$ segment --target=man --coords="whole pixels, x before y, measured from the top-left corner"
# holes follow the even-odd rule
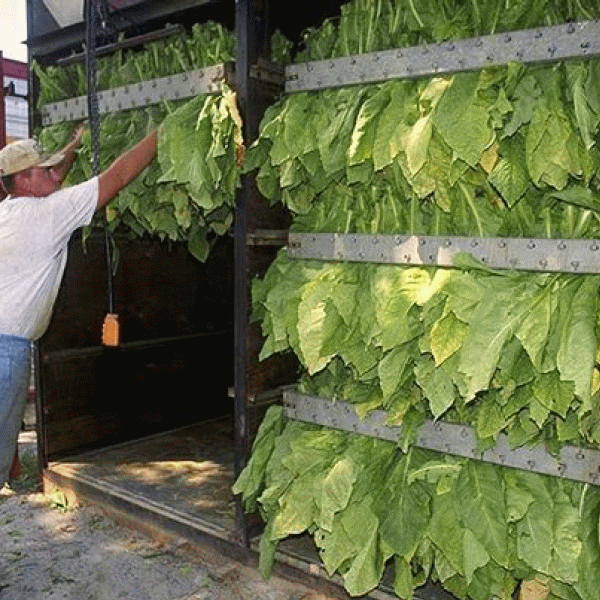
[[[157,151],[157,131],[153,132],[119,157],[101,174],[81,184],[61,189],[61,184],[73,164],[84,129],[81,125],[75,131],[71,142],[61,151],[52,155],[45,154],[34,140],[23,140],[12,143],[0,150],[0,177],[7,196],[0,203],[0,489],[6,482],[14,455],[23,414],[30,377],[30,343],[45,333],[65,268],[68,242],[74,230],[90,223],[95,210],[102,208],[151,163]]]

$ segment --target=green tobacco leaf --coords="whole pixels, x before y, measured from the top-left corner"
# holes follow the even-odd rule
[[[457,318],[453,312],[449,312],[435,322],[431,329],[430,336],[430,346],[437,366],[439,366],[460,349],[467,335],[468,330],[468,326]]]
[[[284,424],[282,407],[271,406],[267,411],[259,428],[252,447],[252,453],[250,459],[235,482],[232,489],[234,494],[242,494],[242,499],[247,510],[254,510],[257,498],[264,485],[264,478],[267,464],[272,454],[276,438],[280,435]]]
[[[371,509],[371,499],[366,499],[353,506],[351,510],[345,512],[342,517],[344,527],[358,549],[358,552],[351,562],[349,568],[343,575],[345,587],[351,595],[356,596],[365,594],[377,586],[383,573],[384,561],[385,557],[381,553],[379,542],[379,521]]]
[[[196,223],[191,229],[189,233],[187,243],[189,252],[200,261],[203,262],[207,259],[210,249],[209,243],[207,239],[207,231],[200,223]]]
[[[309,373],[314,373],[323,369],[333,357],[343,338],[343,321],[337,312],[332,302],[326,299],[331,295],[334,283],[317,279],[304,286],[298,310],[298,325],[299,343],[303,361]]]
[[[557,357],[557,363],[562,379],[575,382],[575,393],[584,403],[583,411],[590,410],[591,396],[590,385],[598,343],[596,327],[599,304],[598,292],[600,284],[600,276],[589,275],[577,280],[577,290],[571,304],[568,317],[565,321]]]
[[[492,132],[490,124],[490,116],[487,109],[478,102],[477,94],[479,79],[479,73],[462,73],[454,76],[452,80],[452,84],[443,94],[434,113],[434,125],[446,142],[453,150],[455,155],[473,167],[477,165],[484,151],[492,143]]]
[[[546,281],[539,279],[540,286],[533,301],[532,308],[519,324],[515,332],[516,337],[527,352],[532,363],[536,369],[541,369],[542,361],[556,308],[555,289],[551,281]]]
[[[534,109],[536,105],[537,99],[542,93],[536,80],[532,75],[525,75],[519,82],[514,91],[514,95],[509,99],[512,101],[514,109],[510,118],[503,130],[502,137],[504,138],[512,136],[525,125],[531,121]]]
[[[350,536],[344,527],[341,519],[337,517],[333,520],[332,531],[317,530],[314,536],[315,542],[320,550],[320,557],[327,572],[331,577],[345,563],[353,557],[359,550],[356,546],[356,542]]]
[[[576,153],[577,151],[570,122],[564,114],[558,113],[549,106],[546,100],[542,98],[538,102],[533,112],[532,119],[527,131],[526,142],[527,167],[532,181],[536,185],[548,184],[558,190],[562,190],[567,184],[569,174],[581,175],[581,169]]]
[[[415,369],[416,382],[423,390],[424,396],[427,398],[431,412],[435,418],[441,417],[453,404],[456,398],[454,385],[450,376],[442,368],[437,368],[432,358],[425,354],[417,363]]]
[[[530,492],[534,499],[523,518],[517,525],[517,550],[519,558],[539,572],[549,575],[561,581],[573,583],[578,579],[577,563],[581,552],[581,543],[578,538],[579,524],[579,517],[576,509],[561,488],[562,482],[554,482],[549,478],[520,471],[514,474],[514,479],[521,482],[519,484]]]
[[[456,511],[452,492],[437,493],[433,498],[432,503],[431,518],[428,525],[427,535],[452,566],[455,572],[464,573],[464,561],[465,557],[463,545],[465,530],[460,521],[460,512]]]
[[[470,529],[478,541],[498,564],[508,568],[511,562],[509,546],[509,538],[507,526],[506,511],[502,480],[497,467],[493,465],[476,461],[469,461],[463,469],[457,480],[455,496],[456,508],[465,526]]]
[[[348,165],[358,165],[367,161],[371,161],[373,157],[373,148],[380,114],[389,101],[389,93],[385,86],[380,88],[370,97],[366,99],[359,110],[348,148]]]
[[[321,494],[321,511],[320,516],[316,519],[317,525],[328,532],[332,532],[334,515],[345,508],[348,504],[353,485],[357,477],[353,462],[347,458],[342,458],[336,462],[324,479]]]
[[[379,378],[379,382],[383,396],[384,401],[389,398],[395,393],[404,377],[405,370],[413,358],[413,351],[407,344],[403,344],[392,349],[378,362],[377,367]]]
[[[319,140],[319,149],[324,170],[328,176],[333,177],[345,170],[348,144],[352,133],[364,94],[364,88],[345,88],[337,97],[334,112],[329,113],[330,122],[324,123]]]
[[[558,371],[555,370],[548,373],[542,373],[537,377],[532,386],[532,390],[537,400],[545,407],[549,410],[559,415],[564,419],[573,401],[574,386],[572,382],[561,381]]]
[[[426,454],[412,449],[397,463],[389,474],[380,499],[381,504],[377,511],[381,516],[382,521],[380,526],[381,538],[399,556],[409,560],[414,554],[427,527],[430,516],[430,499],[422,483],[417,481],[408,486],[408,479],[412,469],[419,468],[426,460]]]
[[[572,92],[575,115],[578,127],[587,150],[591,149],[596,143],[596,136],[600,122],[600,104],[597,99],[600,92],[597,79],[598,71],[598,60],[589,62],[576,62],[566,64],[569,86]]]
[[[416,300],[415,291],[418,287],[428,285],[430,280],[428,275],[424,270],[412,269],[396,269],[392,267],[378,267],[373,278],[371,295],[374,301],[375,315],[381,332],[380,343],[382,350],[386,351],[415,337],[418,331],[417,323],[409,321],[408,314]]]
[[[372,153],[373,157],[374,169],[378,171],[390,165],[404,147],[403,140],[409,126],[399,117],[410,111],[413,104],[409,99],[408,82],[400,80],[393,80],[386,83],[390,95],[389,102],[380,115]]]
[[[579,513],[582,549],[578,563],[578,573],[583,574],[573,586],[583,600],[592,600],[597,596],[600,583],[600,537],[599,533],[600,513],[600,496],[599,489],[595,486],[586,484],[583,488],[581,499],[579,503]]]
[[[463,548],[464,550],[464,572],[468,584],[471,584],[475,571],[480,568],[485,566],[490,561],[490,557],[485,548],[477,539],[468,527],[464,532]]]
[[[524,142],[520,136],[516,135],[508,140],[501,141],[499,150],[500,158],[494,167],[488,178],[489,183],[499,192],[506,203],[508,207],[513,207],[524,195],[530,183],[526,167],[526,155]]]

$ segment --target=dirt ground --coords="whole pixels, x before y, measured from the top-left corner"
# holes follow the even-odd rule
[[[35,462],[35,439],[23,434],[20,441],[23,475],[0,492],[0,600],[284,600],[326,600],[330,598],[306,587],[275,577],[266,582],[255,570],[218,555],[201,557],[182,542],[163,544],[116,524],[97,509],[89,506],[72,507],[61,493],[45,496],[36,491]]]

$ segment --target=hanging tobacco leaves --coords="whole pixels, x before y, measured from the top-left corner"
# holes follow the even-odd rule
[[[166,102],[144,108],[102,116],[99,137],[100,170],[106,168],[118,155],[155,128],[159,128],[158,159],[107,207],[108,224],[114,229],[121,227],[137,236],[150,235],[169,240],[186,242],[191,253],[202,262],[207,259],[214,236],[225,234],[231,226],[240,170],[238,160],[243,141],[241,135],[241,121],[237,110],[235,93],[224,83],[219,93],[176,102]],[[216,23],[194,24],[190,34],[149,43],[140,51],[122,51],[98,59],[98,90],[108,89],[212,65],[234,59],[235,41],[233,34]],[[40,82],[39,105],[86,94],[87,83],[82,62],[61,67],[42,68],[34,63],[34,70]],[[92,177],[91,143],[88,134],[84,139],[76,161],[65,184],[72,184]],[[43,129],[38,136],[41,143],[51,151],[66,144],[73,124],[61,123]]]
[[[376,408],[386,410],[388,423],[403,426],[398,445],[284,419],[280,409],[272,409],[256,439],[250,462],[234,486],[250,510],[258,508],[267,522],[261,543],[261,566],[267,574],[279,540],[307,531],[312,536],[328,574],[339,573],[351,595],[362,595],[377,586],[387,565],[394,569],[396,595],[407,600],[427,581],[436,581],[458,598],[510,600],[519,589],[524,600],[533,586],[552,600],[593,600],[597,594],[599,501],[598,488],[413,448],[416,430],[427,419],[443,419],[473,426],[482,452],[505,433],[513,447],[542,445],[554,454],[566,443],[596,447],[600,441],[600,376],[598,370],[599,276],[488,270],[468,256],[460,256],[452,269],[288,259],[285,248],[253,288],[253,309],[266,337],[261,356],[293,351],[303,368],[298,384],[301,392],[352,402],[361,416]],[[282,202],[293,213],[293,231],[561,238],[600,238],[600,158],[597,145],[600,120],[600,60],[588,58],[531,67],[516,63],[474,72],[288,95],[266,112],[259,137],[249,150],[245,168],[256,173],[260,191],[272,202]],[[343,7],[339,18],[305,34],[306,48],[299,60],[311,60],[599,17],[597,3],[517,0],[397,2],[356,0]]]

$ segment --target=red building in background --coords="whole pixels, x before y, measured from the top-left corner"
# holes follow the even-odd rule
[[[3,101],[0,108],[2,118],[0,138],[0,146],[4,146],[8,142],[29,137],[28,106],[28,84],[29,72],[28,65],[19,61],[3,58],[0,52],[0,61]]]

